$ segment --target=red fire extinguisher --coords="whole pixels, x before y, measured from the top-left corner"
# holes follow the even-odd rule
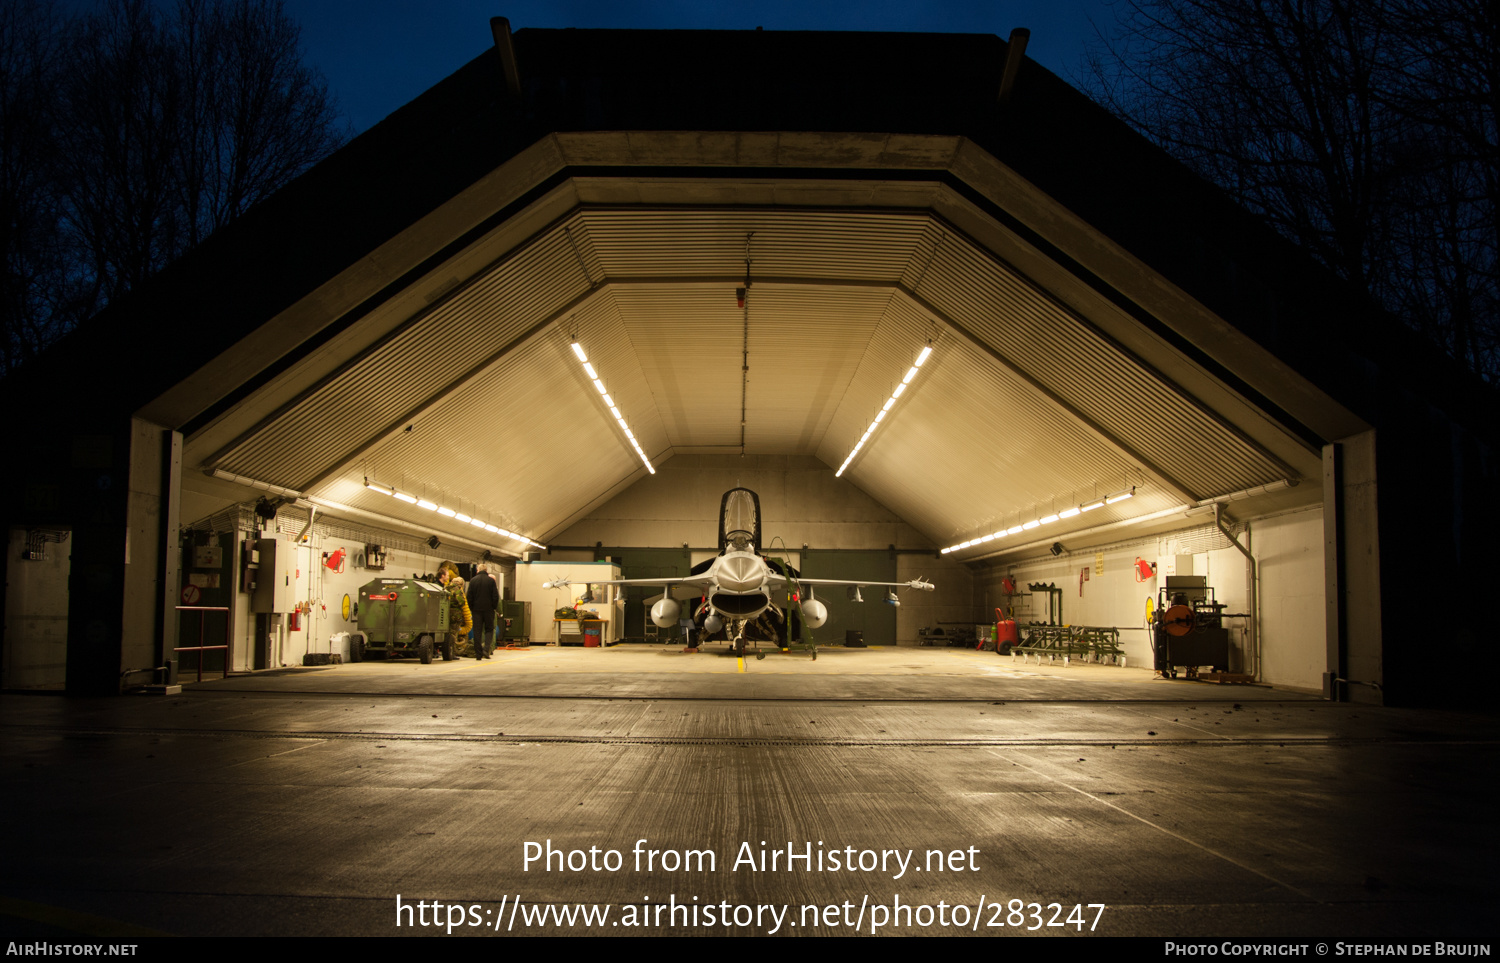
[[[288,631],[300,631],[300,619],[301,613],[299,607],[288,614]]]

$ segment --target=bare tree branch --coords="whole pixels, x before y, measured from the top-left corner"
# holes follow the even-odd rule
[[[0,0],[0,239],[6,260],[0,309],[4,310],[0,370],[7,370],[80,320],[135,286],[332,152],[345,140],[326,81],[302,62],[299,31],[278,0],[183,0],[169,13],[150,0],[106,0],[81,17],[65,19],[43,0]]]
[[[1496,133],[1497,15],[1495,5],[1447,0],[1126,0],[1116,6],[1117,23],[1090,52],[1083,82],[1096,99],[1230,193],[1336,272],[1402,315],[1483,377],[1500,377],[1497,353],[1496,211],[1500,172]]]

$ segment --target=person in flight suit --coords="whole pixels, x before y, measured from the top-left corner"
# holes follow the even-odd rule
[[[466,636],[473,626],[472,614],[468,605],[463,580],[459,577],[456,566],[448,561],[444,561],[439,565],[438,576],[439,582],[446,589],[449,603],[449,616],[446,637],[447,646],[456,656],[464,654],[461,645],[467,646]]]

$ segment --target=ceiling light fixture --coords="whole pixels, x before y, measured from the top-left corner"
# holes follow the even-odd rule
[[[834,477],[840,477],[849,466],[879,424],[883,421],[898,399],[917,375],[919,370],[932,353],[933,348],[930,341],[922,350],[900,383],[896,387],[848,455]]]
[[[1133,497],[1137,489],[1133,486],[1102,499],[1098,499],[1004,529],[997,530],[994,534],[979,537],[941,549],[940,554],[946,554],[1009,535],[1031,530],[1056,521],[1075,517],[1085,512],[1108,505],[1112,505]]]
[[[365,477],[364,486],[367,490],[380,493],[453,519],[459,522],[464,522],[490,533],[506,538],[518,540],[536,548],[545,550],[546,546],[519,533],[513,533],[433,502],[396,489],[390,486],[374,482]]]
[[[620,429],[651,475],[655,475],[655,469],[628,425],[617,405],[599,376],[597,371],[589,361],[580,343],[576,339],[569,345],[583,367],[585,373],[601,396]]]

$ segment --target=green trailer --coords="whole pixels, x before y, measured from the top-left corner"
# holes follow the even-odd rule
[[[445,662],[455,658],[451,644],[446,637],[449,621],[449,603],[446,589],[435,583],[409,578],[380,578],[364,584],[359,590],[357,631],[350,641],[350,659],[356,663],[367,657],[386,659],[417,656],[423,664],[431,664],[435,652],[439,652]]]

